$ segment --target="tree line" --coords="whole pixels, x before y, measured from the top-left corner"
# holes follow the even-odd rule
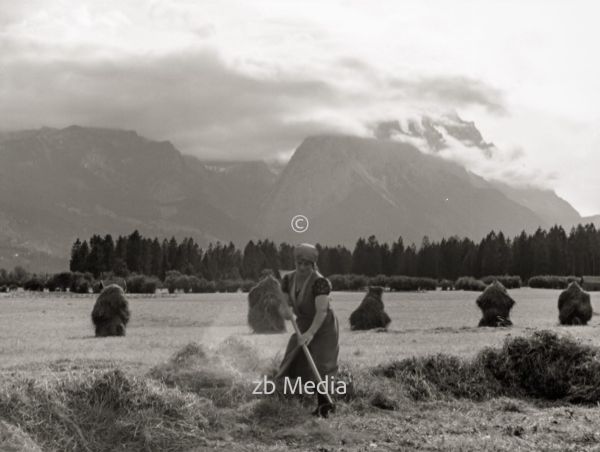
[[[548,230],[540,229],[531,234],[524,232],[512,239],[499,232],[492,231],[478,243],[468,238],[450,237],[435,242],[424,236],[419,248],[415,244],[405,245],[401,236],[391,244],[379,242],[375,236],[359,238],[352,251],[343,246],[316,246],[319,250],[318,268],[325,275],[340,274],[381,275],[401,275],[453,280],[466,275],[478,278],[487,275],[519,275],[524,281],[535,275],[600,275],[600,231],[592,224],[574,226],[568,234],[562,226],[554,226]],[[293,245],[286,243],[277,244],[269,240],[249,241],[243,249],[239,249],[232,243],[213,243],[203,250],[191,237],[180,240],[143,237],[137,230],[127,236],[119,236],[115,241],[110,234],[104,236],[94,235],[87,241],[75,240],[71,250],[70,270],[74,272],[91,273],[96,277],[105,272],[111,272],[121,277],[134,273],[156,276],[163,281],[168,271],[176,271],[186,275],[194,275],[210,281],[248,279],[257,280],[264,269],[285,270],[294,268]]]

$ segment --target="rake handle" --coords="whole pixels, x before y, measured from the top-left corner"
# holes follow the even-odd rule
[[[302,344],[302,348],[308,362],[314,375],[318,380],[319,384],[323,381],[321,376],[309,350],[306,344]],[[293,315],[290,320],[297,336],[299,339],[302,334],[300,331],[296,321]],[[333,405],[333,401],[329,393],[327,391],[325,395],[329,404]]]

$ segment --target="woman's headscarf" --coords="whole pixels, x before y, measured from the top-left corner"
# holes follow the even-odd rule
[[[318,251],[315,246],[307,243],[297,245],[294,249],[294,257],[296,260],[300,259],[315,263],[317,262],[318,255]]]

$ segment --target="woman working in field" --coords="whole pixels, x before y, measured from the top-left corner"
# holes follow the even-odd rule
[[[329,295],[331,291],[330,282],[319,273],[316,265],[318,254],[317,248],[309,244],[302,244],[295,247],[294,252],[296,270],[286,275],[282,281],[282,289],[286,296],[288,304],[283,309],[284,318],[290,319],[293,313],[296,317],[301,336],[294,335],[290,338],[278,377],[301,378],[301,385],[308,381],[318,382],[301,348],[303,344],[307,345],[319,372],[322,378],[334,377],[338,369],[339,339],[337,318],[331,308]],[[313,415],[326,417],[328,412],[333,408],[325,395],[317,393],[318,401],[318,406]]]

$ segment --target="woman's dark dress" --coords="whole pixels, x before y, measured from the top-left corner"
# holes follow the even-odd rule
[[[336,375],[338,368],[339,338],[338,321],[332,309],[328,306],[326,317],[308,346],[310,352],[322,378]],[[300,287],[296,287],[296,296],[291,295],[292,308],[297,318],[299,330],[303,333],[310,328],[316,313],[315,298],[320,295],[328,295],[331,291],[331,283],[317,272],[313,272],[306,284],[305,294]],[[291,378],[301,377],[303,385],[307,380],[317,382],[304,353],[297,344],[297,337],[295,333],[289,340],[282,364],[290,361],[288,368],[279,375]],[[289,294],[294,286],[295,271],[286,275],[282,281],[282,292]]]

